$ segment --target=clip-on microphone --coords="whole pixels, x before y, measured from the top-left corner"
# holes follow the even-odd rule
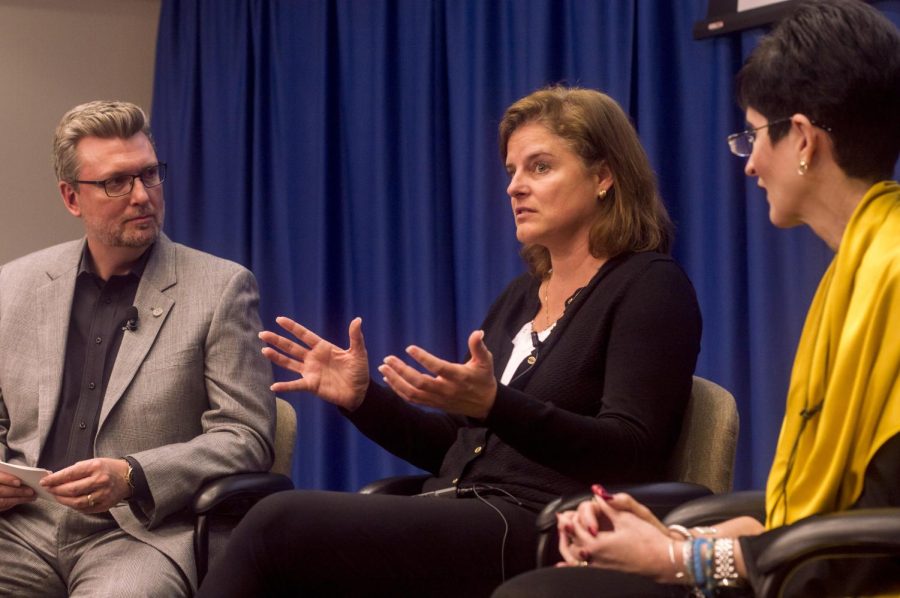
[[[134,306],[130,306],[126,311],[122,327],[123,331],[135,332],[138,329],[139,319],[138,309]]]

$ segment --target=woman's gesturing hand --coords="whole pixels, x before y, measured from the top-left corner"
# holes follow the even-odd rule
[[[406,401],[437,408],[446,412],[478,418],[485,418],[493,405],[496,396],[497,382],[493,372],[493,358],[483,341],[484,331],[475,331],[470,335],[468,344],[471,357],[466,363],[461,364],[445,361],[416,346],[407,347],[407,353],[433,375],[423,373],[408,365],[395,356],[388,356],[378,369],[387,384]]]
[[[363,401],[369,382],[367,355],[361,328],[362,320],[357,317],[349,325],[349,349],[342,349],[323,339],[302,325],[286,317],[277,317],[276,323],[297,339],[299,343],[269,331],[260,332],[259,337],[270,346],[262,349],[263,354],[274,364],[299,374],[300,378],[286,382],[277,382],[270,388],[275,392],[305,391],[310,392],[331,403],[350,411],[355,410]]]

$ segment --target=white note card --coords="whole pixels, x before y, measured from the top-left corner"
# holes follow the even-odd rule
[[[26,485],[33,489],[38,496],[55,502],[55,497],[41,486],[39,482],[42,478],[51,473],[50,471],[45,469],[13,464],[0,461],[0,471],[17,477]]]

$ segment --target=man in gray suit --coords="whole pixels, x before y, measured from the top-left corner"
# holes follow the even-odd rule
[[[196,489],[207,480],[237,472],[268,470],[273,456],[274,398],[270,390],[271,368],[260,353],[257,287],[253,275],[243,267],[172,242],[163,233],[165,164],[157,159],[144,112],[132,103],[92,102],[69,110],[57,128],[53,156],[65,209],[84,222],[86,238],[36,252],[0,267],[0,460],[53,471],[39,482],[50,498],[38,497],[14,475],[0,472],[0,596],[189,596],[197,585],[192,547],[192,521],[186,510]]]

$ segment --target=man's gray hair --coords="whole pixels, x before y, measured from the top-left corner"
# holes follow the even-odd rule
[[[53,144],[53,162],[57,180],[72,183],[78,179],[80,166],[76,152],[77,144],[82,138],[92,136],[106,139],[117,138],[127,139],[141,132],[147,135],[148,139],[152,142],[148,119],[144,111],[138,106],[132,103],[119,101],[93,101],[73,107],[62,118],[56,129]]]

